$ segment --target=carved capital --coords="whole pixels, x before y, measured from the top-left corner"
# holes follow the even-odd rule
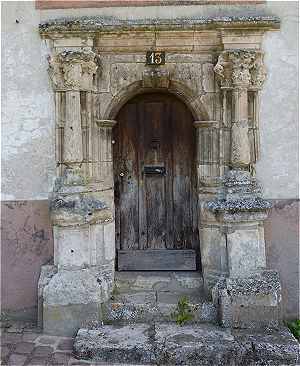
[[[64,51],[56,55],[48,58],[49,64],[49,74],[54,86],[55,90],[83,90],[88,91],[93,89],[93,77],[97,70],[98,66],[98,57],[93,51]]]
[[[262,87],[266,74],[263,62],[263,55],[261,51],[242,49],[235,50],[226,50],[219,55],[218,61],[214,69],[220,82],[222,88],[231,88],[240,87],[258,89]]]

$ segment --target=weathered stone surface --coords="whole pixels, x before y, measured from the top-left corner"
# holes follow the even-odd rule
[[[34,348],[34,343],[28,342],[21,342],[16,345],[15,352],[21,354],[27,354],[31,353]]]
[[[43,307],[44,299],[43,295],[45,286],[47,286],[49,283],[51,279],[57,272],[57,268],[54,266],[48,265],[46,265],[41,267],[41,271],[38,284],[38,325],[43,328]]]
[[[43,319],[44,329],[47,334],[57,334],[69,336],[74,335],[75,331],[87,320],[100,320],[100,304],[104,302],[108,299],[108,284],[103,280],[100,286],[96,278],[88,268],[83,270],[65,271],[59,271],[51,280],[44,290],[44,298]]]
[[[226,327],[243,328],[250,328],[275,327],[280,325],[282,316],[281,311],[281,287],[278,273],[274,271],[265,271],[243,278],[227,278],[218,282],[212,291],[215,304],[219,304],[219,314],[221,324]]]
[[[203,284],[203,280],[200,272],[192,271],[182,271],[178,272],[168,271],[149,271],[145,272],[133,271],[116,272],[115,281],[115,285],[118,290],[122,292],[125,292],[129,290],[136,291],[179,291],[185,289],[192,289],[201,291]]]
[[[110,362],[116,362],[143,363],[150,364],[155,362],[154,354],[152,348],[151,342],[148,335],[149,330],[149,326],[142,324],[136,324],[133,326],[126,326],[122,327],[116,326],[104,326],[95,330],[81,329],[78,332],[74,344],[74,348],[76,356],[85,359],[91,359],[95,361]]]
[[[261,26],[265,27],[268,26],[278,28],[280,23],[279,18],[265,15],[257,15],[255,16],[245,16],[241,17],[235,16],[211,17],[193,18],[167,19],[161,19],[157,18],[153,19],[136,19],[124,20],[113,17],[82,17],[78,19],[74,18],[58,19],[42,23],[39,26],[40,33],[43,34],[54,32],[67,30],[68,32],[73,31],[96,30],[100,31],[105,28],[105,26],[109,28],[122,29],[130,27],[132,30],[140,28],[141,30],[145,29],[153,28],[156,30],[160,29],[175,30],[179,28],[184,29],[190,29],[195,30],[195,28],[199,29],[215,27],[226,27],[227,24],[231,27],[235,25],[241,26],[241,24],[258,27]]]
[[[142,289],[133,291],[129,289],[125,289],[121,287],[121,293],[118,287],[113,292],[112,300],[102,306],[104,322],[110,324],[118,324],[149,323],[155,321],[176,321],[172,315],[176,309],[179,300],[186,297],[190,307],[193,317],[190,323],[195,322],[216,322],[217,318],[217,310],[214,304],[208,301],[206,297],[198,288],[193,289],[177,287],[177,291],[174,287],[169,287],[164,283],[165,287],[159,288],[154,291],[150,288],[144,290]]]
[[[234,331],[211,325],[192,325],[180,327],[175,324],[165,323],[150,325],[140,324],[136,327],[130,326],[119,327],[106,325],[95,329],[80,329],[75,339],[74,348],[76,356],[94,361],[111,362],[126,362],[134,364],[138,362],[156,365],[195,365],[238,366],[247,365],[251,366],[284,365],[295,365],[299,356],[299,345],[287,329],[283,328],[276,330],[269,329],[262,332]]]

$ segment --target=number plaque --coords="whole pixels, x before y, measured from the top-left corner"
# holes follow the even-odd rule
[[[165,64],[165,52],[163,51],[147,51],[146,56],[146,64],[149,65],[156,65],[156,66]]]

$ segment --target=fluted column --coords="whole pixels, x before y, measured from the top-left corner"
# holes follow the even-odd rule
[[[194,126],[196,129],[196,160],[197,168],[198,186],[198,190],[201,191],[201,187],[206,186],[211,186],[215,184],[217,176],[219,178],[219,126],[218,121],[195,121]]]
[[[112,130],[117,122],[114,120],[95,120],[96,124],[98,127],[98,169],[99,167],[98,177],[100,181],[104,182],[104,187],[106,188],[113,187],[113,169],[112,146]]]
[[[98,67],[97,64],[97,57],[95,53],[91,51],[64,51],[49,58],[49,72],[56,93],[61,96],[55,99],[57,103],[56,107],[58,120],[63,121],[63,133],[60,141],[55,142],[62,145],[60,152],[61,156],[57,158],[61,163],[69,167],[79,166],[84,161],[83,146],[82,115],[81,106],[81,92],[91,92],[94,88],[93,84],[93,79]]]
[[[221,89],[226,90],[230,90],[232,93],[233,107],[231,125],[231,150],[230,154],[231,158],[230,164],[233,169],[248,169],[251,161],[251,150],[248,132],[249,128],[248,123],[248,90],[258,90],[262,85],[265,78],[264,68],[262,62],[262,54],[260,51],[241,49],[243,50],[232,50],[224,51],[219,57],[217,65],[215,67],[215,71],[219,79],[221,85]]]
[[[64,132],[63,148],[63,162],[68,165],[74,163],[81,163],[83,159],[82,133],[81,121],[80,98],[80,91],[66,91],[66,116]]]

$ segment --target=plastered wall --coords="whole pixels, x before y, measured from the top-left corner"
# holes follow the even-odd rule
[[[239,15],[252,15],[259,10],[281,17],[281,30],[267,33],[264,38],[263,47],[268,75],[262,94],[260,111],[261,151],[261,159],[257,165],[257,175],[264,187],[265,197],[274,200],[275,206],[266,225],[266,241],[269,266],[280,270],[284,289],[284,309],[288,317],[292,318],[299,314],[299,303],[297,293],[299,286],[299,206],[296,200],[298,196],[299,157],[298,102],[298,2],[269,2],[265,4],[240,6],[218,5],[182,6],[127,7],[42,10],[35,9],[35,3],[31,2],[2,2],[2,116],[1,120],[2,134],[2,251],[7,257],[2,266],[2,274],[9,280],[3,294],[6,296],[5,308],[15,310],[34,307],[37,301],[37,282],[41,264],[47,263],[53,255],[53,244],[47,204],[48,195],[51,190],[55,176],[54,137],[54,99],[47,72],[47,56],[50,52],[38,34],[38,23],[47,19],[67,16],[100,15],[111,15],[123,18],[165,17],[172,18],[180,16]],[[22,203],[20,210],[18,202]]]

